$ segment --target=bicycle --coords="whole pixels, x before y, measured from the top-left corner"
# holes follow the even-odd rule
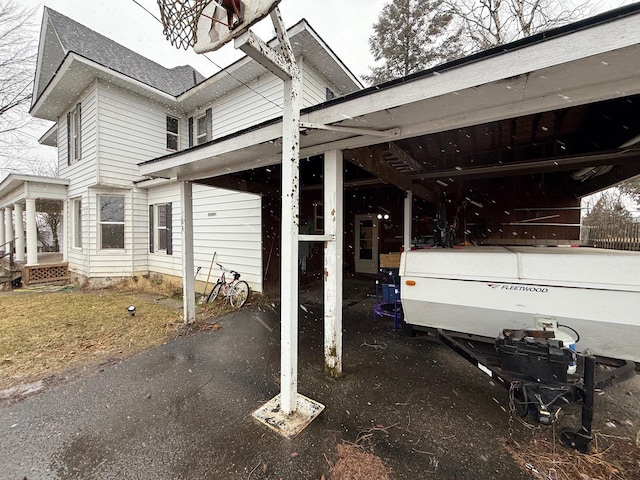
[[[247,282],[240,279],[241,274],[235,271],[226,269],[223,265],[216,263],[223,272],[206,299],[208,303],[212,303],[221,295],[226,302],[228,300],[233,307],[240,308],[245,305],[249,298],[250,292],[249,286]],[[226,275],[227,271],[231,275],[232,279],[228,281]]]

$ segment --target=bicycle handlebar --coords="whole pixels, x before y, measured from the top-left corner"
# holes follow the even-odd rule
[[[240,278],[240,274],[237,272],[233,270],[229,270],[227,269],[222,265],[216,262],[216,264],[222,270],[230,273],[234,276],[236,280],[239,278]]]

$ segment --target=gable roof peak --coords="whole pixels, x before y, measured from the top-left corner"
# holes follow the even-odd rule
[[[47,72],[41,71],[38,75],[45,74],[49,78],[39,78],[38,96],[52,78],[67,54],[72,52],[119,73],[132,78],[170,95],[177,96],[202,81],[204,77],[192,67],[187,65],[171,68],[167,68],[143,56],[66,16],[46,6],[44,10],[43,30],[40,41],[54,41],[54,37],[48,35],[49,29],[54,35],[58,45],[47,46],[41,47],[39,55],[53,57],[38,63],[39,66],[48,64],[52,66]]]

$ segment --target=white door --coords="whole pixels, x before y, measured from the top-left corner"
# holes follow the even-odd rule
[[[358,273],[365,273],[376,274],[378,270],[378,228],[376,216],[370,214],[360,215],[355,216],[355,271]]]

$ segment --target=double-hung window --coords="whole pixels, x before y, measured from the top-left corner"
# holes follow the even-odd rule
[[[67,161],[69,165],[76,162],[81,159],[82,154],[81,133],[82,122],[81,115],[81,103],[77,103],[75,109],[67,113]]]
[[[168,255],[172,254],[172,203],[161,203],[149,206],[149,251],[152,253],[160,253],[164,252]]]
[[[166,117],[166,146],[168,150],[177,151],[179,148],[179,128],[180,122],[178,118],[168,115]]]
[[[196,118],[196,144],[199,145],[207,142],[207,122],[206,115],[203,115]]]
[[[82,202],[80,198],[72,199],[72,248],[82,248]]]
[[[203,115],[188,118],[188,143],[189,147],[206,143],[212,139],[212,109],[208,108]]]
[[[100,249],[124,249],[125,211],[125,197],[120,195],[99,195],[99,203]]]

